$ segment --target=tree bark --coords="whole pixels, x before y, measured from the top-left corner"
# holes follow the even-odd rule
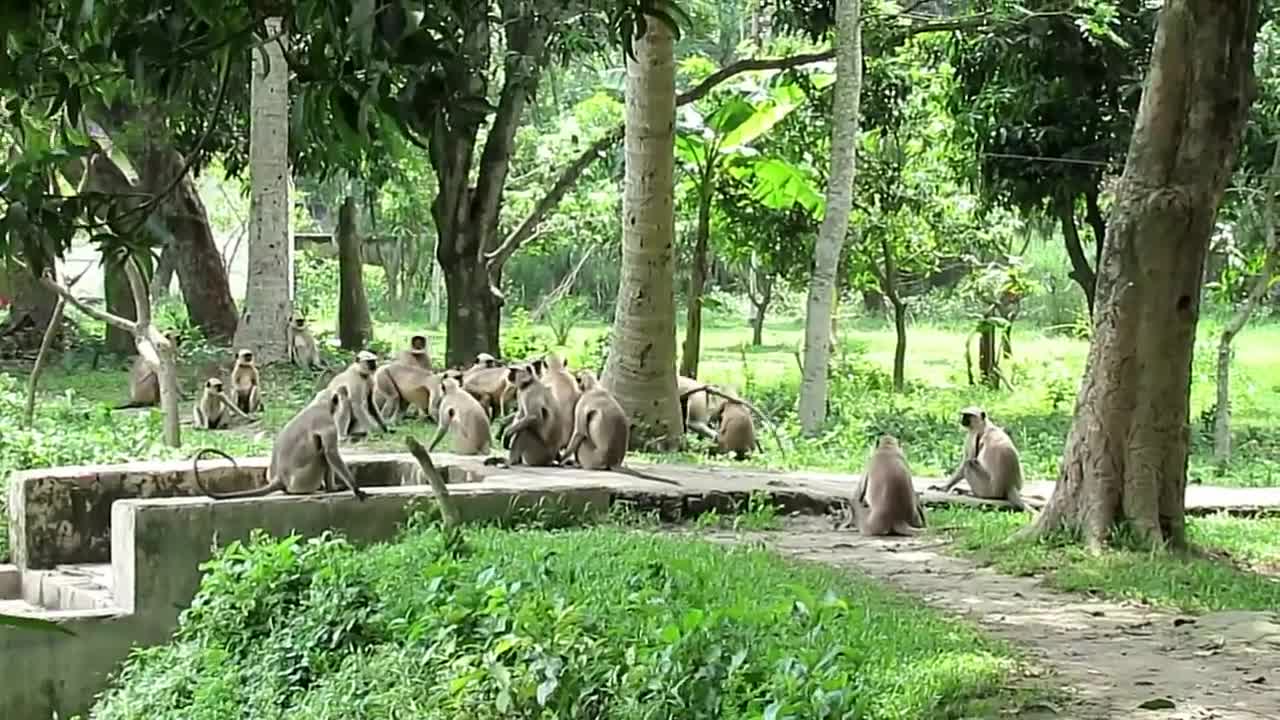
[[[266,42],[261,52],[253,51],[250,145],[251,198],[247,289],[242,317],[235,334],[235,346],[254,349],[261,364],[287,359],[286,328],[292,310],[294,249],[289,226],[288,104],[288,69],[282,48],[288,37],[281,32],[282,18],[270,17],[265,20],[266,31],[279,41]]]
[[[687,302],[686,332],[680,366],[679,374],[691,378],[696,378],[699,361],[703,296],[707,278],[707,259],[711,205],[715,190],[712,174],[714,170],[709,167],[704,169],[700,191],[698,214]],[[708,165],[712,162],[711,153],[708,153]]]
[[[1091,228],[1094,240],[1094,268],[1100,268],[1102,252],[1104,246],[1106,230],[1106,220],[1102,213],[1099,203],[1099,192],[1096,187],[1092,187],[1085,192],[1086,206],[1086,221]]]
[[[154,277],[157,282],[165,282],[164,290],[169,286],[163,272],[167,257],[178,278],[188,315],[193,325],[199,328],[207,339],[216,343],[230,342],[237,330],[237,310],[230,290],[228,274],[215,240],[206,209],[190,174],[186,173],[163,202],[158,217],[170,235]],[[185,165],[184,157],[168,143],[163,127],[152,124],[140,176],[144,192],[157,193],[170,187]]]
[[[1257,0],[1225,3],[1214,0],[1168,0],[1161,8],[1147,78],[1106,238],[1098,279],[1093,338],[1058,481],[1046,509],[1022,533],[1033,538],[1055,529],[1079,530],[1090,550],[1102,550],[1116,525],[1126,521],[1139,539],[1155,546],[1185,547],[1185,488],[1190,435],[1189,402],[1192,356],[1200,303],[1203,263],[1255,89],[1253,59],[1260,14]]]
[[[763,346],[763,330],[767,311],[773,298],[773,292],[774,278],[768,272],[758,268],[751,269],[753,290],[749,293],[754,312],[752,320],[752,346],[757,347]]]
[[[1065,247],[1073,269],[1068,276],[1079,285],[1084,293],[1089,314],[1092,318],[1095,301],[1096,275],[1085,256],[1078,230],[1075,214],[1075,195],[1065,190],[1055,194],[1054,207],[1060,221]]]
[[[673,35],[665,23],[650,18],[646,33],[634,42],[635,59],[626,59],[626,100],[625,175],[623,203],[623,256],[611,345],[602,380],[632,419],[637,448],[651,441],[661,449],[674,450],[682,443],[683,426],[676,388],[674,301],[674,172],[675,71]]]
[[[339,277],[338,333],[341,348],[355,352],[364,348],[372,336],[372,324],[363,279],[362,255],[356,220],[357,211],[354,198],[349,196],[344,199],[340,209],[336,238],[338,247]]]
[[[906,331],[906,305],[899,296],[898,287],[898,270],[893,246],[886,237],[882,236],[881,243],[884,265],[881,284],[884,295],[888,300],[893,310],[896,337],[893,372],[893,384],[895,392],[902,392],[905,388],[905,362],[907,342]]]
[[[123,264],[103,256],[103,273],[105,304],[107,312],[128,320],[136,320],[136,309]],[[107,351],[127,356],[135,355],[137,351],[133,335],[127,331],[108,323],[105,327],[105,346]]]
[[[176,268],[176,259],[172,244],[167,244],[161,251],[150,285],[150,291],[154,303],[168,296]]]
[[[831,327],[837,270],[842,246],[847,232],[855,171],[855,150],[859,131],[860,97],[862,81],[862,47],[860,21],[860,0],[836,0],[836,77],[834,93],[830,169],[826,194],[826,211],[815,243],[815,257],[807,305],[804,359],[798,411],[802,431],[809,435],[817,434],[825,421],[827,406],[827,374],[833,333]]]
[[[1280,141],[1276,141],[1273,160],[1266,182],[1267,190],[1262,211],[1264,231],[1266,235],[1265,255],[1263,265],[1247,296],[1222,330],[1219,341],[1217,361],[1217,399],[1214,438],[1214,453],[1217,464],[1224,469],[1232,453],[1231,426],[1230,378],[1233,341],[1246,324],[1271,283],[1280,253],[1280,239],[1275,228],[1275,196],[1280,190]]]

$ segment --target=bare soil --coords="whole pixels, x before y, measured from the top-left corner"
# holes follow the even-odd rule
[[[989,633],[1024,649],[1027,663],[1021,686],[1065,691],[1068,700],[1032,702],[1008,716],[1026,719],[1069,718],[1076,720],[1253,720],[1280,717],[1280,616],[1257,612],[1221,612],[1196,616],[1182,615],[1129,602],[1105,600],[1050,590],[1036,577],[1011,577],[945,553],[947,542],[936,537],[867,539],[853,532],[831,530],[831,522],[812,518],[788,520],[784,530],[752,533],[717,531],[704,534],[717,542],[761,541],[776,551],[795,558],[857,570],[914,595],[933,606],[977,623]]]

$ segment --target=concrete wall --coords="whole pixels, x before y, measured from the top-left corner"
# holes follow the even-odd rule
[[[111,557],[115,595],[121,608],[95,612],[54,612],[47,615],[75,632],[76,636],[0,627],[0,718],[7,720],[48,720],[55,711],[62,717],[87,710],[132,647],[164,643],[174,631],[179,614],[192,600],[202,576],[198,566],[210,557],[213,545],[247,538],[256,527],[278,536],[296,532],[308,536],[333,528],[359,544],[391,539],[416,506],[433,501],[429,486],[372,487],[368,501],[360,502],[348,494],[296,497],[278,495],[240,500],[213,501],[203,496],[121,500],[111,507]],[[532,488],[516,483],[489,483],[451,486],[466,521],[506,518],[521,508],[549,507],[585,516],[608,512],[610,490],[570,480]]]
[[[110,560],[110,533],[111,507],[116,501],[130,498],[203,497],[203,493],[196,484],[190,461],[163,461],[100,466],[77,466],[26,471],[12,475],[9,488],[10,542],[13,563],[29,569],[47,568],[66,563],[104,563]],[[408,454],[352,454],[345,458],[362,486],[385,486],[419,482],[420,470]],[[214,458],[201,462],[201,477],[212,490],[222,492],[252,488],[264,484],[268,458],[238,459],[238,470],[225,461]],[[442,455],[436,461],[450,482],[469,481],[480,466],[476,458]]]

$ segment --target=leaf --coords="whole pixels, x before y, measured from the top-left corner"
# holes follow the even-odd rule
[[[554,678],[548,678],[538,685],[536,692],[537,703],[541,706],[546,706],[547,702],[558,686],[558,680]]]
[[[727,133],[723,141],[723,146],[727,148],[748,145],[770,130],[794,111],[798,105],[788,102],[770,103],[756,111]]]
[[[663,627],[659,632],[659,639],[668,644],[674,644],[680,639],[680,629],[674,624],[670,624]]]
[[[777,720],[778,717],[781,710],[781,705],[779,701],[774,701],[765,708],[762,718],[764,720]]]

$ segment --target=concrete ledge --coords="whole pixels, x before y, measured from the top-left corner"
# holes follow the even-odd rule
[[[213,545],[246,538],[258,527],[278,536],[296,532],[308,536],[333,528],[358,544],[391,539],[415,508],[435,501],[429,485],[397,487],[371,487],[369,500],[361,503],[348,494],[296,497],[277,495],[251,499],[216,501],[201,496],[122,500],[111,506],[111,584],[119,607],[40,613],[41,617],[58,621],[77,635],[10,629],[0,630],[0,677],[14,679],[0,686],[0,716],[7,720],[47,720],[55,711],[62,717],[85,712],[132,647],[163,643],[173,634],[181,608],[188,606],[202,579],[199,565],[211,557]],[[523,509],[543,508],[588,517],[608,513],[610,490],[571,479],[534,488],[503,482],[451,486],[465,521],[508,519]]]
[[[12,475],[9,488],[10,542],[13,563],[23,568],[46,569],[65,563],[104,563],[110,561],[110,535],[111,505],[118,500],[137,498],[204,497],[195,481],[190,460],[143,462],[103,466],[76,466],[25,471]],[[380,453],[350,454],[344,456],[361,484],[369,487],[420,483],[420,471],[407,454]],[[269,458],[238,459],[238,470],[224,460],[211,459],[201,464],[201,475],[212,489],[225,492],[263,485]],[[462,482],[478,479],[477,471],[483,468],[478,457],[440,455],[436,462],[448,475],[448,482]]]
[[[21,575],[19,570],[16,565],[8,564],[0,564],[0,600],[9,600],[19,598],[21,587]]]

